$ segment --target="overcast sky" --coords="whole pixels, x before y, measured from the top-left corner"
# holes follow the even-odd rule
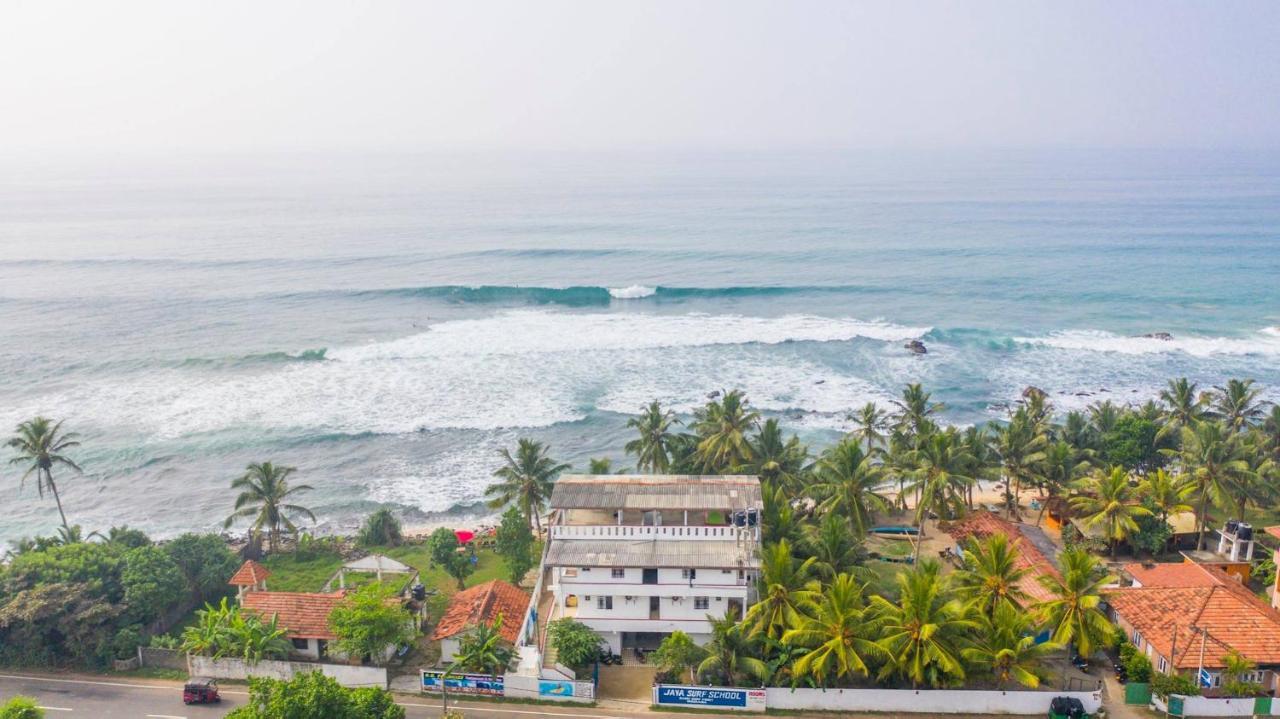
[[[369,1],[0,0],[0,152],[156,151],[489,148],[898,148],[1047,146],[1280,147],[1280,2],[1030,2],[754,2],[585,0],[581,2]]]

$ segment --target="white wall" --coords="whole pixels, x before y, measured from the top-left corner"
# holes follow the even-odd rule
[[[459,639],[452,637],[440,640],[441,653],[440,662],[442,664],[450,663],[458,652],[460,644]]]
[[[1052,699],[1058,696],[1072,696],[1081,700],[1086,711],[1092,714],[1102,705],[1100,692],[1004,691],[954,690],[828,689],[804,689],[768,688],[767,693],[767,707],[779,709],[924,713],[1046,715]]]
[[[226,679],[247,679],[251,677],[263,677],[287,680],[298,674],[318,671],[337,680],[342,686],[353,687],[376,686],[386,689],[388,681],[386,668],[382,667],[358,666],[339,664],[275,661],[268,660],[250,664],[241,659],[233,658],[216,659],[191,654],[188,658],[189,675]]]
[[[573,681],[573,695],[549,693],[545,694],[541,693],[540,685],[548,680],[508,673],[504,676],[504,696],[553,701],[584,703],[591,703],[594,699],[594,685],[589,681]]]

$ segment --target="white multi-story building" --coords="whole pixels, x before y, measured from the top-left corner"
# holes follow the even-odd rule
[[[545,551],[542,570],[546,598],[543,603],[545,620],[571,616],[596,630],[616,654],[633,647],[652,648],[672,631],[682,630],[701,644],[710,638],[711,620],[731,613],[740,617],[754,601],[758,559],[761,488],[757,477],[749,476],[611,475],[566,475],[557,480],[550,503],[549,545]]]

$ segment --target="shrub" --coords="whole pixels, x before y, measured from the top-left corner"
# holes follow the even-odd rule
[[[1153,671],[1152,664],[1147,656],[1135,650],[1129,653],[1129,655],[1126,659],[1122,650],[1122,659],[1127,675],[1129,681],[1134,682],[1142,683],[1150,681]]]
[[[37,702],[29,697],[19,695],[13,697],[0,706],[0,719],[43,719],[45,712],[39,708]]]
[[[385,662],[384,652],[387,647],[407,643],[415,637],[415,630],[411,615],[397,602],[395,591],[379,583],[371,583],[359,589],[334,608],[329,618],[329,624],[337,637],[336,646],[353,657],[369,656],[379,665]]]
[[[200,603],[215,601],[229,593],[230,589],[226,583],[239,566],[240,561],[227,547],[225,542],[218,535],[186,533],[163,545],[163,549],[175,563],[185,579],[188,591],[193,601]]]
[[[1167,699],[1170,694],[1175,694],[1189,696],[1195,696],[1200,694],[1200,688],[1191,678],[1181,675],[1172,675],[1157,673],[1151,677],[1151,688],[1152,692],[1163,699]]]
[[[366,546],[399,546],[403,541],[401,524],[389,508],[381,508],[369,515],[365,520],[359,534],[359,542]]]
[[[495,537],[496,551],[503,559],[508,571],[508,577],[511,583],[518,585],[536,562],[533,556],[534,538],[527,519],[516,507],[511,507],[503,515]]]
[[[112,651],[115,659],[123,660],[132,658],[137,655],[137,649],[142,643],[140,628],[136,625],[125,627],[116,633],[112,643]]]
[[[570,618],[561,618],[550,623],[548,629],[548,639],[556,650],[560,663],[576,670],[584,669],[598,658],[603,639],[586,625]]]
[[[459,552],[459,543],[455,533],[444,526],[435,530],[429,537],[426,544],[433,563],[455,579],[459,590],[465,589],[465,578],[475,571],[475,566],[472,562],[474,551]]]
[[[260,678],[249,679],[250,696],[248,705],[237,709],[226,716],[230,719],[405,719],[405,709],[395,703],[390,693],[383,689],[371,687],[356,689],[343,688],[337,681],[318,672],[299,675],[288,681]]]
[[[152,636],[149,640],[148,646],[161,649],[178,649],[181,644],[181,640],[177,637],[167,633]]]
[[[169,610],[189,596],[190,590],[178,565],[163,549],[153,546],[143,546],[126,551],[124,565],[121,575],[121,580],[124,590],[124,601],[128,605],[131,616],[138,622],[149,623],[161,617]]]

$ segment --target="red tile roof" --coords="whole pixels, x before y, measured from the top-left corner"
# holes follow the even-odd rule
[[[343,599],[346,593],[342,591],[328,594],[254,591],[245,594],[241,602],[244,609],[255,612],[267,619],[275,615],[289,638],[310,638],[332,640],[336,638],[327,623],[331,612]]]
[[[971,537],[982,539],[995,534],[1003,534],[1018,550],[1017,567],[1031,569],[1018,583],[1018,587],[1035,603],[1055,600],[1053,593],[1042,585],[1038,578],[1044,576],[1061,577],[1053,562],[1019,528],[1025,526],[1011,522],[986,511],[979,511],[951,524],[948,533],[959,542],[964,543]]]
[[[1263,531],[1275,538],[1280,539],[1280,526],[1272,526],[1266,527]]]
[[[454,594],[445,612],[432,635],[432,639],[438,640],[451,637],[481,623],[490,624],[498,614],[502,614],[502,624],[499,631],[504,640],[515,643],[530,601],[530,596],[515,586],[502,580],[492,580]]]
[[[1178,587],[1183,588],[1216,586],[1223,581],[1199,564],[1191,562],[1163,563],[1151,565],[1135,563],[1125,565],[1123,569],[1143,587]]]
[[[1205,644],[1204,666],[1211,668],[1223,667],[1222,656],[1232,649],[1259,665],[1280,665],[1280,613],[1261,600],[1240,583],[1214,567],[1201,567],[1216,583],[1209,585],[1119,588],[1108,593],[1107,600],[1117,614],[1129,623],[1167,659],[1175,651],[1174,664],[1180,668],[1196,668],[1200,661],[1200,645],[1202,636]]]
[[[255,586],[270,576],[270,572],[263,565],[251,559],[244,562],[228,581],[228,585],[245,587],[250,586]]]

